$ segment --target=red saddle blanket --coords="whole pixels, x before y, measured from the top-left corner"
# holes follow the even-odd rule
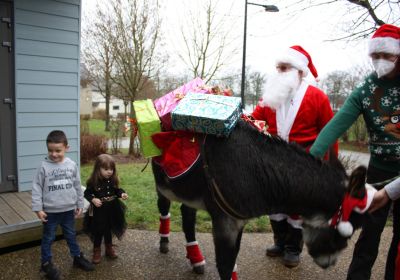
[[[155,145],[162,150],[162,155],[153,158],[155,162],[161,166],[169,178],[174,178],[184,174],[186,172],[196,163],[200,155],[200,148],[198,140],[193,132],[181,131],[167,131],[154,134],[151,136]]]

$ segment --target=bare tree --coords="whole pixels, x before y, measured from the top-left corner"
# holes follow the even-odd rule
[[[376,28],[386,23],[397,25],[400,23],[400,4],[398,0],[349,0],[345,1],[341,0],[310,0],[306,1],[300,0],[290,0],[292,1],[285,2],[292,15],[301,11],[312,9],[316,7],[325,6],[328,8],[333,5],[344,5],[346,9],[346,13],[337,16],[345,19],[349,14],[352,19],[346,20],[345,24],[339,26],[343,26],[344,35],[332,39],[333,41],[338,40],[355,40],[367,37],[374,32]]]
[[[114,32],[113,28],[114,26],[112,17],[108,14],[104,12],[104,8],[97,5],[94,20],[83,32],[83,41],[85,42],[83,50],[83,60],[88,71],[88,78],[90,79],[95,90],[99,92],[105,99],[106,111],[105,130],[110,131],[109,123],[110,119],[110,99],[111,99],[113,83],[112,78],[112,71],[114,64],[114,59],[111,46],[110,45],[111,36]]]
[[[116,30],[111,40],[112,50],[115,59],[115,63],[113,81],[123,90],[126,97],[129,98],[132,115],[133,113],[133,103],[137,98],[139,93],[144,89],[151,80],[153,73],[156,73],[156,62],[162,60],[157,58],[157,47],[160,41],[160,27],[161,21],[159,17],[159,4],[157,0],[151,1],[121,0],[115,0],[112,4],[112,13],[115,19],[116,25]],[[129,149],[129,155],[134,155],[134,131],[131,130]]]
[[[188,11],[186,16],[187,22],[181,25],[182,42],[184,45],[184,49],[178,53],[179,58],[182,60],[192,73],[193,77],[200,77],[207,83],[214,78],[223,67],[227,64],[229,59],[238,50],[234,43],[234,38],[230,36],[234,26],[233,22],[229,22],[228,17],[229,11],[224,14],[218,14],[218,1],[211,0],[201,1],[201,6]]]

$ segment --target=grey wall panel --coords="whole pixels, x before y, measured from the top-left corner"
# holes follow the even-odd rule
[[[18,112],[25,113],[39,113],[44,111],[53,113],[60,112],[64,113],[65,112],[74,113],[78,105],[78,100],[53,100],[23,99],[25,100],[20,100],[18,108]]]
[[[78,73],[67,73],[59,72],[41,71],[19,70],[16,76],[18,83],[28,84],[51,85],[58,85],[62,86],[65,85],[69,86],[73,86],[77,85],[78,81]]]
[[[27,40],[23,39],[16,39],[16,54],[22,54],[40,56],[51,57],[66,58],[77,59],[79,49],[77,45],[70,45],[55,43],[44,42]]]
[[[44,0],[34,0],[36,1],[28,0],[18,0],[16,6],[17,9],[21,9],[43,13],[62,16],[65,17],[69,17],[79,19],[79,6],[60,2]]]
[[[18,138],[21,139],[29,139],[29,141],[42,141],[44,142],[48,134],[53,130],[63,130],[66,135],[68,139],[78,138],[79,134],[79,132],[77,126],[65,126],[61,127],[21,127],[18,131]]]
[[[16,62],[16,70],[37,70],[48,71],[63,72],[76,73],[77,63],[78,65],[78,59],[66,59],[60,58],[46,57],[26,55],[19,55],[18,59]]]
[[[71,86],[43,85],[21,84],[17,84],[17,91],[21,99],[26,98],[49,99],[78,99],[78,91],[77,86]]]
[[[16,23],[41,27],[45,27],[51,29],[56,29],[63,30],[74,31],[78,32],[79,28],[79,20],[75,18],[61,17],[56,15],[52,15],[34,12],[20,9],[15,9],[15,23]],[[50,2],[52,1],[47,1]]]
[[[77,32],[61,30],[49,30],[48,28],[32,26],[28,25],[16,24],[16,28],[15,39],[29,39],[35,41],[41,41],[57,43],[61,43],[77,45],[79,44],[79,33]]]
[[[19,155],[22,157],[29,156],[33,156],[46,155],[47,153],[47,149],[45,141],[33,141],[31,142],[20,142],[20,151]],[[68,141],[70,148],[70,152],[76,152],[78,147],[78,140],[76,139],[68,139]]]
[[[17,113],[17,120],[19,124],[19,127],[24,127],[47,126],[57,126],[61,129],[64,125],[65,126],[77,125],[77,121],[79,121],[79,116],[75,113]],[[22,140],[24,139],[20,139],[20,141]]]

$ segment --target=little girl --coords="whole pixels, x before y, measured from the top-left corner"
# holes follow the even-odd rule
[[[84,193],[84,197],[90,202],[90,206],[85,216],[84,223],[84,230],[90,237],[94,245],[92,263],[97,264],[101,262],[101,244],[104,236],[105,250],[106,256],[113,259],[117,258],[112,242],[112,233],[119,239],[121,239],[126,229],[125,212],[125,206],[118,198],[125,200],[129,197],[123,189],[119,187],[119,180],[117,174],[115,162],[113,158],[107,154],[101,154],[96,159],[93,171],[90,177],[87,181],[87,187]]]

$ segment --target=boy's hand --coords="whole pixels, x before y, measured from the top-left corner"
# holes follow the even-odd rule
[[[47,214],[43,211],[37,211],[36,214],[38,217],[42,222],[47,222]]]
[[[126,193],[122,193],[121,196],[122,199],[124,200],[128,199],[128,194]]]
[[[101,200],[97,198],[93,198],[91,202],[97,207],[101,207],[102,205],[102,204]]]
[[[83,210],[82,208],[79,208],[75,209],[75,218],[79,217],[79,216],[82,214]]]

